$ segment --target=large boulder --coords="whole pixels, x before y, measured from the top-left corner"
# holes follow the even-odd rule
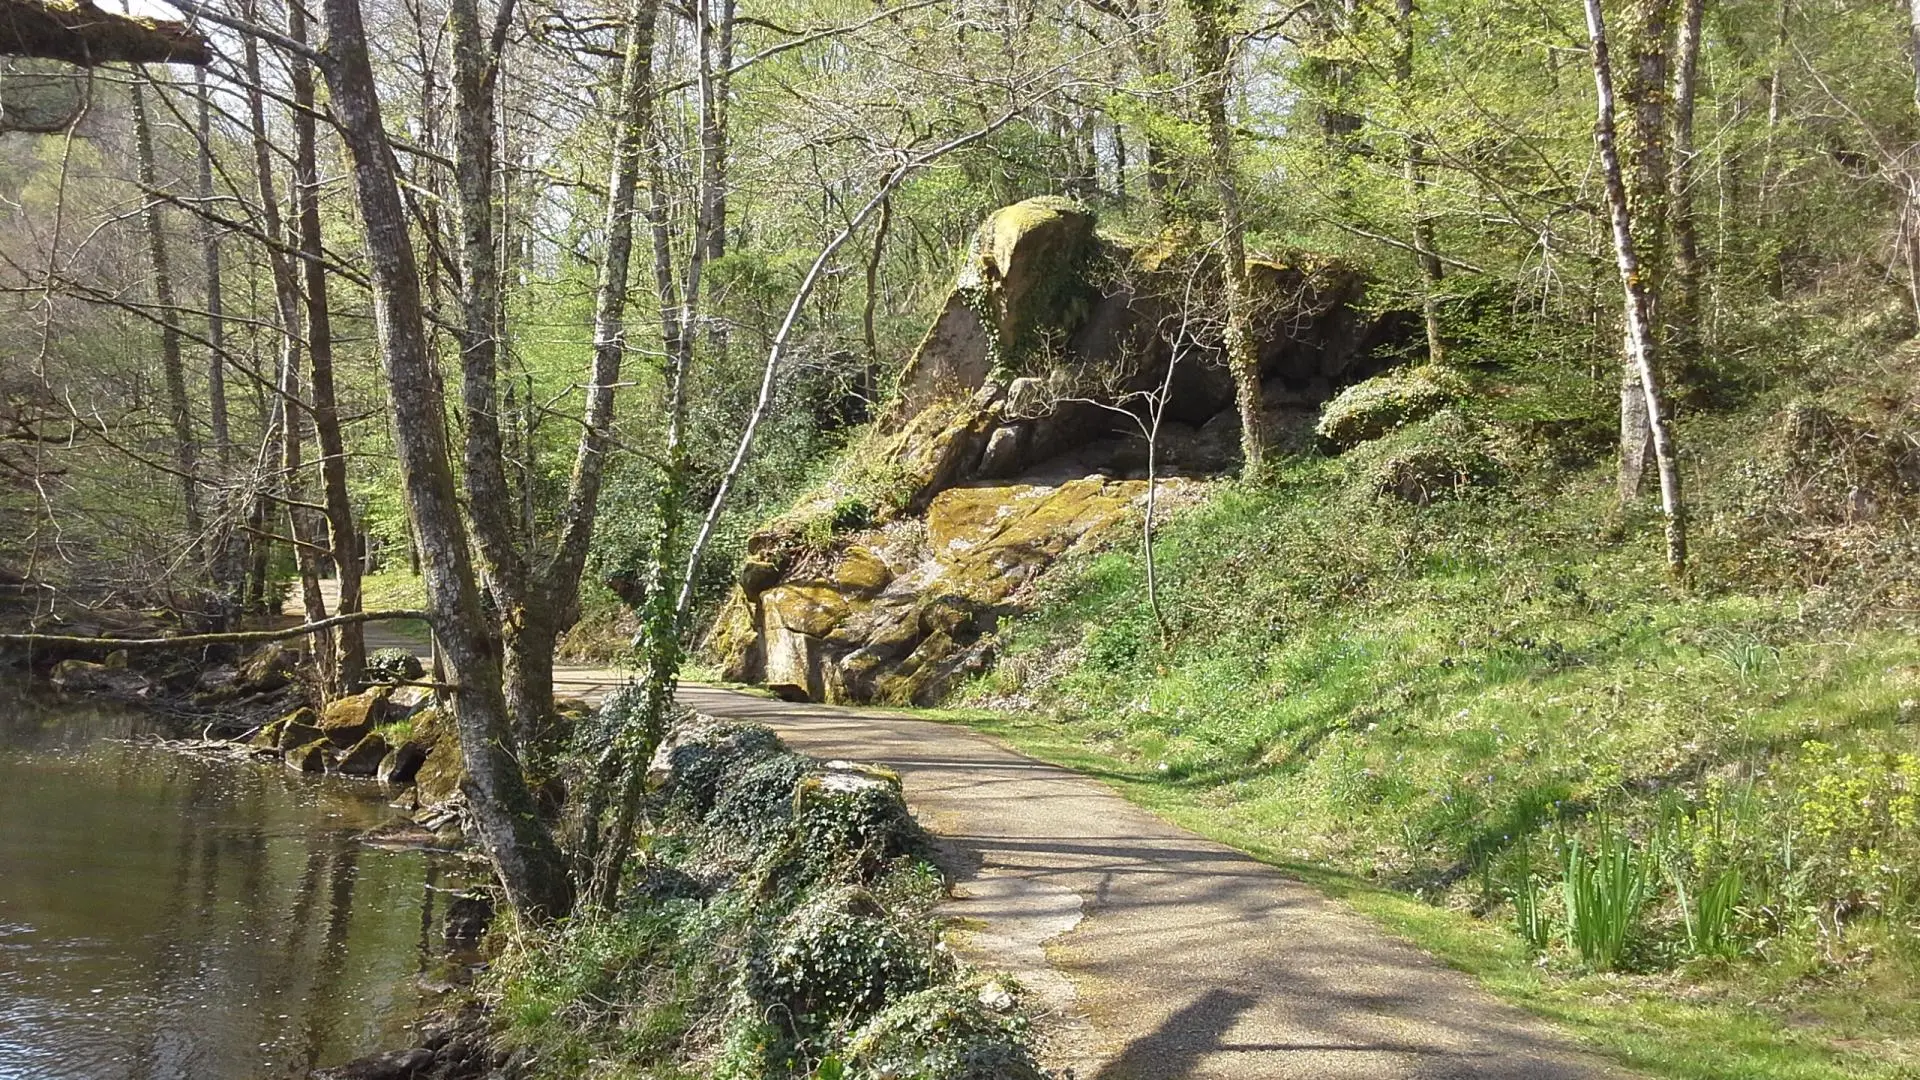
[[[324,739],[319,739],[306,744],[283,751],[283,760],[287,767],[297,772],[308,773],[321,773],[334,761],[334,750],[332,744]]]
[[[415,740],[409,740],[391,749],[380,762],[375,773],[376,778],[384,783],[397,784],[406,784],[414,782],[421,767],[429,757],[429,749],[425,743]]]
[[[877,531],[850,541],[826,560],[817,560],[753,598],[737,591],[708,644],[720,652],[729,678],[761,682],[790,701],[929,703],[990,657],[989,634],[1046,567],[1070,550],[1137,519],[1146,494],[1145,482],[1090,476],[1053,484],[965,485],[934,494],[918,527]],[[1190,481],[1161,481],[1160,498],[1172,501],[1195,489]]]
[[[369,733],[339,757],[335,763],[335,769],[344,776],[375,777],[391,750],[384,738],[379,733]]]
[[[1046,330],[1070,331],[1086,316],[1089,287],[1081,267],[1094,241],[1094,216],[1084,206],[1067,199],[1040,196],[996,210],[978,229],[947,303],[905,369],[901,382],[901,405],[910,416],[943,396],[970,394]]]
[[[958,272],[953,293],[902,374],[896,406],[846,455],[842,468],[750,539],[737,584],[704,643],[729,679],[764,683],[781,697],[819,701],[930,703],[991,661],[996,624],[1025,605],[1032,583],[1057,559],[1137,519],[1153,475],[1169,509],[1185,499],[1195,479],[1229,471],[1238,463],[1240,424],[1215,322],[1180,319],[1182,307],[1220,278],[1218,257],[1176,233],[1132,243],[1097,233],[1086,208],[1061,199],[1035,199],[998,210],[982,224]],[[1362,305],[1365,277],[1337,260],[1292,257],[1248,260],[1265,405],[1260,437],[1306,447],[1320,406],[1343,384],[1377,373],[1390,361],[1395,321]],[[1434,403],[1422,396],[1397,412],[1354,408],[1360,430],[1387,430],[1431,413]],[[1150,448],[1139,426],[1147,400],[1162,400],[1159,431]]]
[[[413,780],[421,802],[428,806],[448,802],[458,795],[464,775],[464,758],[452,718],[439,709],[428,709],[413,719],[413,739],[426,748],[425,757],[417,767]]]
[[[123,660],[120,664],[100,663],[77,659],[66,659],[55,664],[51,673],[51,680],[59,689],[72,692],[112,694],[122,696],[140,696],[151,687],[148,679],[139,673],[127,669],[124,662],[125,653],[119,653]]]

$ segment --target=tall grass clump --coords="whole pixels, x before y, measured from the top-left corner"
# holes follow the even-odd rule
[[[1598,971],[1615,971],[1626,957],[1642,911],[1650,897],[1650,859],[1627,837],[1603,827],[1589,848],[1577,835],[1566,846],[1562,888],[1568,944],[1586,965]]]

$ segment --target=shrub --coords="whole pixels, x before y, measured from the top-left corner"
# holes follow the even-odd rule
[[[798,785],[817,768],[817,763],[801,755],[786,753],[777,753],[750,764],[727,780],[715,797],[705,820],[706,824],[757,842],[763,842],[786,831],[792,823],[795,792]]]
[[[394,682],[421,680],[424,674],[424,668],[420,660],[411,651],[400,648],[382,648],[374,651],[368,655],[365,666],[367,676],[373,681]]]
[[[1324,407],[1315,433],[1338,448],[1347,449],[1386,435],[1416,421],[1429,417],[1461,397],[1465,391],[1464,381],[1456,373],[1431,365],[1387,372],[1348,387]]]
[[[769,728],[753,724],[718,723],[697,719],[673,727],[659,752],[670,774],[668,797],[674,810],[699,820],[713,807],[722,785],[756,761],[781,750],[779,740]]]
[[[803,850],[815,861],[850,861],[869,872],[895,857],[919,849],[922,835],[907,809],[897,777],[885,770],[866,768],[832,770],[805,778],[797,787],[795,797],[795,822]]]
[[[1494,486],[1507,472],[1487,428],[1450,407],[1347,454],[1351,489],[1371,499],[1388,498],[1423,506],[1472,488]]]
[[[848,1077],[899,1080],[1041,1080],[1044,1075],[1034,1061],[1026,1041],[1026,1024],[1016,1015],[999,1014],[983,1005],[979,990],[962,984],[927,989],[906,996],[874,1016],[849,1040],[846,1060]]]
[[[797,1028],[822,1031],[857,1023],[883,1007],[890,998],[927,987],[942,971],[927,927],[910,927],[890,917],[863,888],[854,887],[831,888],[789,915],[762,949],[748,961],[742,989],[760,1007],[781,1007]]]

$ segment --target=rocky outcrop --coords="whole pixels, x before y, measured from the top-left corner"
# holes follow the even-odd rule
[[[761,683],[791,700],[928,703],[991,661],[993,632],[1001,620],[1023,608],[1028,588],[1054,561],[1139,519],[1153,475],[1157,497],[1174,503],[1190,496],[1199,481],[1237,467],[1239,421],[1207,292],[1220,275],[1198,246],[1167,238],[1132,243],[1100,234],[1088,209],[1048,197],[997,210],[978,230],[945,306],[902,373],[895,407],[848,457],[841,473],[750,539],[736,588],[705,643],[731,679]],[[1268,406],[1266,437],[1309,443],[1320,406],[1344,386],[1382,370],[1399,321],[1363,310],[1363,276],[1339,263],[1293,258],[1249,261],[1263,329],[1258,341]]]

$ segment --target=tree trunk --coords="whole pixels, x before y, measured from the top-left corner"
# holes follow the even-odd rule
[[[219,509],[213,551],[213,579],[220,601],[223,621],[232,617],[243,604],[246,568],[245,548],[231,522],[237,505],[230,485],[234,477],[234,450],[229,423],[225,363],[226,337],[219,227],[205,214],[199,218],[207,328],[207,369],[210,436],[225,505]],[[196,69],[198,193],[203,208],[211,209],[215,197],[210,91],[204,68]]]
[[[345,445],[340,426],[333,372],[331,318],[321,219],[314,90],[310,65],[296,57],[290,61],[296,144],[293,192],[296,206],[306,309],[306,348],[312,392],[312,417],[321,452],[320,469],[326,520],[339,587],[338,614],[349,614],[361,610],[361,566],[347,483]],[[333,640],[335,689],[342,694],[356,692],[364,682],[365,650],[363,625],[344,623]],[[306,17],[299,4],[289,4],[289,36],[298,41],[306,41]]]
[[[1616,143],[1615,114],[1610,60],[1601,0],[1585,0],[1598,102],[1595,137],[1602,161],[1617,266],[1623,287],[1628,361],[1637,372],[1659,474],[1666,525],[1666,550],[1669,573],[1683,581],[1686,571],[1686,519],[1670,422],[1661,395],[1658,370],[1659,341],[1653,324],[1653,308],[1637,251],[1629,196]]]
[[[1428,362],[1436,364],[1444,362],[1444,345],[1438,319],[1438,293],[1444,277],[1444,267],[1436,251],[1433,219],[1424,211],[1426,155],[1425,144],[1419,135],[1409,131],[1403,165],[1403,178],[1413,215],[1412,227],[1413,247],[1423,280],[1422,309],[1428,348]],[[1404,98],[1411,95],[1415,41],[1414,0],[1395,0],[1401,47],[1396,62],[1395,80]]]
[[[460,322],[456,334],[461,349],[463,406],[465,414],[464,466],[475,544],[497,612],[506,699],[520,745],[533,749],[552,712],[551,634],[541,633],[549,605],[531,579],[527,555],[519,549],[515,504],[505,476],[498,384],[501,296],[501,274],[494,227],[495,96],[497,61],[481,23],[476,0],[451,0],[446,10],[452,39],[456,214],[460,237]]]
[[[421,302],[418,268],[383,123],[358,0],[323,0],[321,8],[326,35],[323,67],[332,95],[332,108],[352,158],[354,187],[367,241],[375,322],[393,415],[394,439],[409,512],[421,549],[429,611],[438,647],[455,683],[452,704],[466,768],[463,784],[479,833],[510,903],[526,917],[564,916],[573,896],[564,860],[540,817],[515,758],[515,746],[477,589],[449,460],[441,392],[433,376]]]
[[[280,339],[280,377],[275,386],[283,385],[288,364],[298,364],[299,292],[293,268],[278,244],[286,240],[274,177],[271,146],[267,132],[262,76],[257,41],[250,35],[241,35],[244,57],[249,123],[263,232],[274,241],[265,251],[275,295],[275,313]],[[267,596],[273,541],[260,535],[272,517],[264,491],[248,520],[257,538],[253,570],[254,594],[262,609],[272,608],[278,599]],[[271,446],[275,432],[288,422],[290,405],[284,395],[275,392],[269,412],[267,443]],[[279,482],[269,486],[285,491],[287,479],[283,473]],[[269,454],[263,446],[261,466],[264,470]],[[315,612],[308,609],[308,622],[315,621]],[[250,4],[246,14],[250,20],[255,16]],[[303,604],[308,597],[303,589]]]
[[[653,53],[659,0],[630,0],[626,13],[627,35],[606,215],[607,246],[595,293],[593,379],[589,399],[589,422],[582,437],[570,488],[570,501],[593,469],[592,483],[598,487],[597,462],[588,457],[605,451],[588,443],[597,431],[591,420],[596,391],[617,377],[626,344],[626,296],[630,275],[640,169],[644,158],[650,171],[648,215],[654,256],[655,286],[670,372],[676,369],[679,356],[671,303],[672,280],[664,232],[664,194],[657,154],[650,152],[653,110]],[[634,730],[619,733],[614,744],[621,752],[604,763],[591,791],[587,811],[589,836],[584,852],[593,881],[589,893],[594,902],[607,908],[617,896],[637,814],[640,786],[659,734],[651,708]],[[609,799],[614,803],[616,818],[603,849],[598,837],[599,818]],[[649,694],[649,706],[671,695],[671,680]],[[669,451],[673,446],[677,429],[669,427]],[[701,247],[706,237],[697,231],[695,247]],[[618,783],[618,795],[607,791],[605,785]]]
[[[1668,350],[1676,379],[1684,383],[1698,361],[1701,345],[1701,292],[1703,273],[1694,209],[1694,117],[1704,0],[1684,0],[1677,42],[1672,105],[1672,158],[1669,181],[1670,215],[1673,245],[1672,288],[1667,310]]]
[[[1227,110],[1230,70],[1226,20],[1232,16],[1231,0],[1187,0],[1195,27],[1194,62],[1199,85],[1199,103],[1206,125],[1210,159],[1222,233],[1226,308],[1225,345],[1229,369],[1234,381],[1241,426],[1242,478],[1255,479],[1264,474],[1265,454],[1259,362],[1250,326],[1252,301],[1246,263],[1245,236],[1231,126]]]
[[[1628,77],[1622,95],[1628,106],[1621,141],[1629,162],[1623,177],[1652,334],[1662,339],[1662,280],[1667,260],[1668,167],[1666,107],[1668,42],[1673,0],[1630,0],[1625,35],[1629,49]],[[1652,425],[1634,361],[1624,357],[1621,374],[1621,412],[1618,493],[1623,505],[1638,498],[1644,479],[1652,437]]]
[[[197,458],[191,412],[180,345],[178,315],[158,191],[154,145],[145,100],[145,88],[136,82],[132,89],[131,104],[135,132],[138,175],[143,192],[142,221],[146,237],[154,298],[161,329],[161,359],[173,439],[174,464],[183,502],[183,518],[190,544],[199,550],[204,541],[197,480]]]

